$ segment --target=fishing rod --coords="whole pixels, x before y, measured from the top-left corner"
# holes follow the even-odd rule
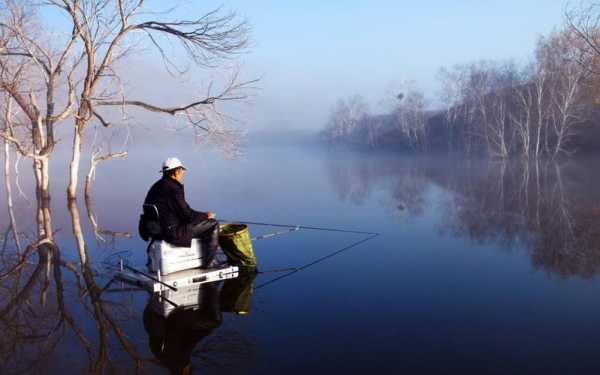
[[[341,253],[349,250],[361,244],[373,239],[379,235],[378,233],[374,233],[366,238],[362,239],[342,248],[310,262],[297,268],[291,269],[291,271],[257,286],[253,289],[259,289],[282,279],[290,276],[296,273],[304,270],[328,259]]]
[[[320,227],[297,225],[279,224],[259,222],[246,221],[234,220],[221,219],[220,221],[228,223],[236,223],[250,225],[266,226],[286,228],[295,228],[295,230],[304,229],[309,230],[313,230],[333,232],[349,233],[353,234],[374,235],[379,235],[380,233],[360,231],[348,230],[333,228]]]
[[[263,271],[259,271],[256,273],[260,274],[273,273],[277,273],[288,272],[297,270],[298,269],[294,267],[290,267],[288,268],[271,269],[269,270]]]
[[[175,287],[163,282],[152,276],[144,272],[138,270],[134,268],[127,265],[123,265],[123,267],[135,273],[140,274],[150,279],[151,280],[156,282],[164,286],[165,286],[174,291],[178,291],[179,290]]]
[[[296,231],[300,229],[301,228],[295,227],[284,230],[271,233],[257,236],[251,238],[252,241],[272,238],[276,236]]]

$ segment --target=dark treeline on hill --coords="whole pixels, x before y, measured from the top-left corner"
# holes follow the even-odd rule
[[[513,156],[532,158],[568,156],[576,152],[600,151],[600,6],[595,5],[567,13],[565,28],[539,39],[532,62],[524,66],[509,62],[482,61],[441,69],[438,76],[441,88],[440,97],[443,108],[438,110],[426,109],[424,95],[417,89],[410,89],[397,95],[393,109],[387,115],[369,115],[365,101],[360,95],[338,101],[321,136],[329,142],[348,144],[371,148],[389,148],[418,151],[450,151],[471,155],[484,155],[495,158],[507,158]]]

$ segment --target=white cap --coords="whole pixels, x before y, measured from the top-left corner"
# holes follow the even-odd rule
[[[183,165],[183,163],[178,158],[174,157],[168,157],[162,164],[162,168],[161,172],[163,172],[171,170],[177,168],[181,168],[186,169]]]

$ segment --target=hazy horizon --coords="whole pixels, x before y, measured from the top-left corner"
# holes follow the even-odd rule
[[[441,67],[481,60],[513,60],[524,64],[532,58],[537,38],[561,26],[567,1],[497,1],[482,3],[477,1],[463,0],[440,6],[439,2],[428,0],[418,4],[388,1],[368,2],[364,1],[330,2],[307,1],[293,5],[272,1],[251,4],[237,0],[228,2],[207,1],[198,6],[189,0],[173,10],[172,18],[181,19],[197,16],[220,6],[226,11],[234,11],[251,25],[251,48],[229,65],[240,65],[242,77],[246,79],[260,78],[258,89],[252,91],[249,105],[237,105],[233,112],[236,119],[242,121],[248,130],[271,129],[306,129],[317,130],[323,127],[331,108],[339,100],[358,93],[366,98],[373,113],[380,113],[386,110],[382,102],[388,93],[394,92],[404,81],[413,81],[425,94],[430,106],[435,106],[438,87],[435,76]],[[128,64],[125,79],[133,92],[140,89],[146,97],[164,98],[165,94],[180,101],[199,91],[197,87],[219,75],[218,71],[191,69],[188,75],[189,82],[174,82],[164,68],[158,56],[145,52],[132,57],[136,64]],[[168,9],[174,1],[148,5],[155,10]],[[60,19],[47,15],[48,21],[54,24]]]

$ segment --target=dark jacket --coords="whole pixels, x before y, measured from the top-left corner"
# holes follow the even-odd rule
[[[192,225],[208,219],[207,213],[192,210],[185,200],[184,190],[184,186],[172,178],[167,177],[163,177],[151,187],[145,199],[144,204],[154,204],[158,209],[161,232],[163,239],[172,244],[177,246],[188,247],[191,245],[191,229]]]

